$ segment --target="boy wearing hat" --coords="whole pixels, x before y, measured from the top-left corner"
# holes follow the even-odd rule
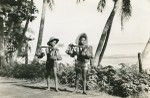
[[[88,42],[87,35],[84,33],[82,33],[82,34],[78,36],[77,41],[76,39],[77,44],[76,46],[74,45],[69,45],[68,49],[69,48],[66,52],[68,54],[72,57],[76,56],[75,65],[76,76],[75,83],[75,91],[73,92],[76,92],[79,84],[79,77],[80,73],[82,75],[83,83],[82,85],[83,89],[83,94],[86,94],[86,80],[88,68],[89,62],[92,67],[92,59],[93,55],[92,50],[92,46],[89,46],[87,40]]]
[[[58,89],[58,85],[57,70],[57,64],[58,62],[57,61],[62,59],[60,55],[59,50],[55,47],[56,45],[59,41],[59,39],[54,37],[51,37],[47,44],[48,46],[46,49],[47,58],[46,65],[46,75],[47,85],[48,89],[46,90],[50,90],[50,79],[52,74],[54,76],[55,86],[56,91],[60,91]]]

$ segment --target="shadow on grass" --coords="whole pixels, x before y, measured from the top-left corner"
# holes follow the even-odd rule
[[[0,82],[1,83],[5,83],[3,84],[7,83],[5,84],[10,83],[19,83],[17,82]]]
[[[33,86],[22,84],[12,84],[14,85],[23,87],[33,89],[46,90],[47,88],[48,87],[42,86]],[[60,91],[69,92],[73,92],[71,90],[67,90],[66,88],[59,88]],[[50,88],[52,89],[50,90],[55,91],[55,88],[53,87]]]

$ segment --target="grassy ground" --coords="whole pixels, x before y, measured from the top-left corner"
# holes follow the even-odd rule
[[[38,82],[26,80],[15,79],[13,78],[0,77],[0,98],[120,98],[118,97],[112,96],[107,94],[93,91],[88,91],[88,95],[84,95],[80,93],[82,92],[79,90],[79,92],[75,94],[76,93],[72,93],[72,90],[74,89],[64,86],[60,85],[60,92],[55,92],[53,89],[53,85],[51,91],[47,91],[45,90],[46,84],[44,81]]]

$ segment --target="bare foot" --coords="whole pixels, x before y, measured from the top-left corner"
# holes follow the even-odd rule
[[[77,93],[77,89],[76,89],[71,93]]]
[[[83,94],[87,95],[87,94],[84,90]]]
[[[59,89],[55,89],[56,92],[59,92]]]
[[[46,91],[50,91],[50,88],[47,88]]]

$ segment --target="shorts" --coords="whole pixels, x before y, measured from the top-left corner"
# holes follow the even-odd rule
[[[75,64],[75,68],[76,72],[82,72],[84,70],[88,70],[89,66],[89,64],[84,62],[78,61],[76,61]]]
[[[54,77],[54,70],[57,70],[57,62],[48,62],[47,60],[46,65],[46,70],[45,75],[47,79],[49,76]]]

